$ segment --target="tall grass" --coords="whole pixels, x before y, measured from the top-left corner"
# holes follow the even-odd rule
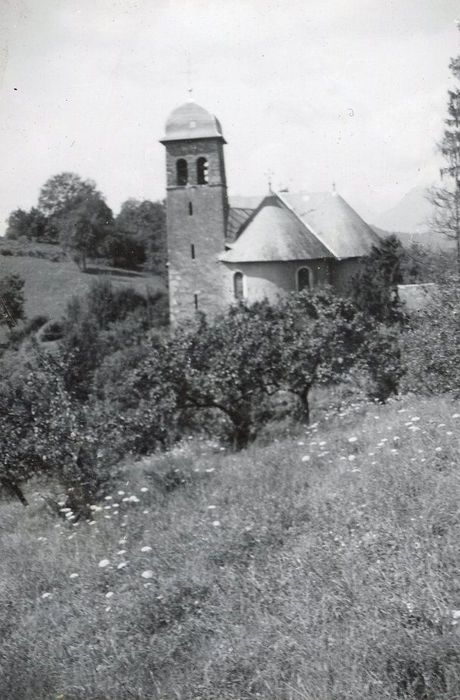
[[[0,505],[0,697],[10,700],[174,700],[243,700],[250,697],[271,700],[376,700],[402,698],[450,700],[460,696],[458,545],[460,532],[458,467],[460,408],[448,399],[410,400],[338,417],[287,440],[253,448],[234,456],[207,442],[189,441],[170,453],[123,465],[110,492],[94,513],[94,523],[72,523],[71,512],[58,521],[47,511],[40,494],[45,487],[35,483],[28,510],[12,502]]]

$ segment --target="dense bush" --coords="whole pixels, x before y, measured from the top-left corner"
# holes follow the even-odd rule
[[[403,323],[405,319],[405,314],[399,299],[398,290],[398,285],[403,282],[402,268],[405,257],[405,252],[398,238],[393,234],[380,241],[379,245],[373,246],[368,256],[362,260],[360,270],[352,281],[351,290],[352,299],[358,308],[368,317],[379,323],[390,325]]]
[[[23,289],[25,282],[19,275],[11,274],[4,277],[0,278],[0,325],[5,325],[12,329],[18,322],[24,318],[24,304],[25,302]]]
[[[9,340],[9,347],[18,349],[23,341],[27,338],[36,333],[48,322],[48,317],[45,315],[38,315],[23,323],[13,328],[10,333]]]
[[[434,394],[460,390],[460,281],[454,277],[437,287],[426,306],[411,317],[411,324],[402,336],[403,360],[407,370],[403,385],[404,390]]]

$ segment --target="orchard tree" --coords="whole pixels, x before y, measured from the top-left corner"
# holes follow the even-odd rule
[[[274,322],[276,314],[267,302],[250,307],[239,305],[210,321],[202,315],[196,327],[178,329],[166,351],[167,361],[164,370],[167,382],[175,386],[178,408],[183,406],[198,409],[216,409],[230,422],[230,440],[236,449],[241,449],[254,439],[261,424],[265,417],[266,399],[278,391],[278,370],[282,361],[279,344],[276,338],[277,329]]]
[[[330,289],[322,289],[313,292],[308,290],[290,295],[277,306],[276,335],[280,348],[281,361],[277,373],[277,385],[298,397],[300,408],[300,418],[307,424],[310,419],[310,392],[315,385],[335,384],[343,380],[352,367],[356,365],[361,357],[368,327],[364,316],[352,302],[338,297]]]
[[[0,483],[11,495],[15,495],[26,505],[20,485],[35,474],[55,477],[67,490],[68,496],[66,506],[71,508],[76,516],[92,517],[89,505],[107,478],[112,454],[106,438],[110,422],[90,405],[85,405],[76,400],[66,388],[64,379],[65,369],[63,358],[59,353],[52,356],[42,352],[36,343],[31,349],[27,363],[2,382],[0,389],[0,416],[3,428],[0,434]]]
[[[158,381],[165,386],[173,387],[178,413],[186,417],[190,411],[216,411],[226,418],[229,426],[229,436],[236,450],[246,447],[256,436],[261,426],[267,422],[273,413],[271,397],[280,392],[288,392],[297,397],[299,409],[298,416],[307,424],[310,417],[310,392],[314,385],[339,382],[361,357],[367,327],[363,316],[351,303],[335,296],[328,289],[315,292],[307,291],[289,296],[272,307],[267,301],[248,306],[243,304],[230,308],[228,312],[209,321],[202,315],[195,325],[179,327],[159,354],[160,364],[148,374],[144,385],[149,387],[149,381]]]
[[[433,187],[428,192],[428,198],[433,207],[433,215],[430,223],[434,232],[444,235],[455,241],[458,272],[460,272],[460,56],[451,60],[449,67],[456,82],[455,86],[448,93],[448,103],[447,107],[448,115],[445,121],[446,129],[438,147],[445,164],[441,170],[441,176],[446,184],[442,187]]]

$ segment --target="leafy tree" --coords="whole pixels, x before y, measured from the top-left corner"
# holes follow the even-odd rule
[[[368,331],[368,326],[363,315],[352,302],[334,295],[331,290],[324,289],[313,292],[306,291],[290,296],[277,307],[277,337],[280,344],[281,360],[277,381],[279,388],[283,388],[299,398],[301,419],[308,423],[310,418],[309,396],[313,386],[320,384],[325,385],[337,383],[346,377],[351,368],[356,365],[362,355]]]
[[[129,199],[121,205],[120,211],[115,220],[115,228],[114,241],[112,250],[119,253],[123,252],[124,261],[129,265],[136,264],[141,264],[146,260],[149,267],[152,271],[163,273],[165,268],[166,256],[165,250],[166,242],[166,215],[164,203],[144,200]],[[144,260],[140,252],[140,249],[144,251]]]
[[[114,267],[118,267],[130,269],[135,269],[144,264],[147,258],[145,243],[116,230],[107,238],[105,248],[105,253]]]
[[[404,322],[405,317],[399,297],[397,286],[403,282],[402,269],[402,262],[405,256],[404,250],[398,238],[393,234],[381,240],[380,244],[372,247],[371,252],[362,262],[360,270],[352,281],[351,290],[353,300],[357,307],[367,316],[380,323],[391,324]]]
[[[47,220],[45,215],[36,208],[32,207],[28,212],[19,208],[13,211],[8,218],[5,236],[9,239],[14,239],[25,238],[32,240],[42,241],[47,240],[48,236]]]
[[[168,361],[163,369],[168,383],[174,384],[178,407],[200,409],[214,409],[220,411],[231,424],[230,438],[236,448],[241,449],[255,438],[264,410],[265,398],[277,391],[277,387],[272,385],[273,367],[279,365],[279,344],[270,341],[274,336],[274,326],[266,323],[267,315],[271,313],[267,303],[251,308],[240,306],[231,308],[228,313],[209,322],[202,315],[197,328],[178,329],[167,350]]]
[[[93,500],[108,477],[112,454],[106,441],[107,425],[106,420],[99,420],[92,405],[80,404],[65,388],[63,359],[59,354],[52,357],[42,351],[35,345],[26,366],[2,382],[0,394],[0,418],[4,428],[0,434],[0,482],[10,493],[15,495],[26,505],[20,484],[35,474],[56,477],[68,491],[67,506],[71,507],[76,516],[90,517],[89,503]]]
[[[429,394],[436,394],[452,391],[458,392],[460,388],[460,288],[455,280],[438,286],[430,296],[430,301],[416,314],[411,319],[411,323],[402,336],[402,345],[403,361],[407,371],[404,380],[404,386],[406,390]]]
[[[439,283],[444,280],[448,280],[456,272],[456,261],[449,252],[440,250],[434,250],[414,242],[407,247],[405,247],[403,256],[401,260],[401,272],[404,284]]]
[[[448,115],[445,120],[446,128],[441,141],[438,147],[443,157],[445,164],[441,171],[441,176],[446,182],[445,186],[431,188],[428,192],[428,198],[433,206],[433,213],[431,221],[431,227],[434,232],[444,235],[456,241],[458,271],[460,272],[460,55],[450,61],[449,67],[456,82],[456,86],[448,92]]]
[[[369,382],[366,394],[371,398],[381,403],[385,403],[390,397],[398,394],[401,382],[406,372],[402,358],[401,343],[401,333],[396,326],[391,327],[381,323],[378,327],[368,327],[364,341],[361,356],[361,366],[368,372]]]
[[[254,439],[259,429],[272,416],[271,397],[281,391],[290,392],[298,398],[301,418],[307,422],[310,416],[309,397],[312,387],[319,383],[325,384],[339,381],[359,359],[365,336],[366,326],[363,318],[351,302],[340,299],[327,290],[290,295],[274,307],[265,302],[251,306],[239,305],[210,321],[201,316],[198,325],[178,328],[159,354],[159,364],[146,376],[173,388],[178,411],[184,420],[191,409],[203,411],[216,410],[226,418],[230,427],[229,436],[235,447],[241,449]]]
[[[38,203],[39,209],[47,218],[48,223],[55,228],[61,246],[70,253],[80,269],[85,270],[87,258],[96,255],[101,251],[104,240],[110,234],[113,223],[113,215],[102,195],[96,188],[96,184],[90,180],[84,180],[76,174],[65,172],[52,177],[45,184],[41,190]]]
[[[20,276],[13,274],[0,279],[0,325],[6,325],[11,329],[16,325],[18,321],[24,319],[24,304],[25,302],[23,290],[25,282]]]
[[[167,308],[165,296],[162,292],[147,290],[145,296],[131,288],[116,289],[109,281],[99,280],[94,282],[87,294],[83,297],[72,299],[67,306],[63,322],[63,336],[59,346],[63,354],[64,380],[66,390],[81,401],[86,401],[92,392],[93,378],[104,359],[119,350],[140,343],[149,329],[164,326],[167,321]]]
[[[71,207],[67,211],[59,213],[58,222],[60,243],[64,250],[70,251],[73,259],[82,271],[86,271],[87,258],[97,256],[102,250],[105,239],[110,234],[113,221],[112,212],[98,192],[94,192],[90,195],[73,200]]]
[[[92,196],[96,190],[96,185],[94,181],[90,180],[84,180],[75,173],[63,172],[48,179],[41,189],[39,194],[38,207],[41,212],[48,218],[56,217],[72,208],[73,203]]]

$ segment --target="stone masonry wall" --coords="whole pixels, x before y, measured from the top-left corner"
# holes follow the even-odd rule
[[[168,250],[170,307],[171,321],[175,323],[193,317],[197,309],[211,316],[225,307],[221,266],[218,262],[218,256],[224,249],[225,232],[228,209],[222,142],[216,139],[203,139],[194,141],[167,142],[167,242]],[[186,186],[176,186],[176,163],[178,158],[185,158],[188,164],[189,182]],[[202,156],[208,159],[208,184],[198,185],[196,175],[196,160]]]

